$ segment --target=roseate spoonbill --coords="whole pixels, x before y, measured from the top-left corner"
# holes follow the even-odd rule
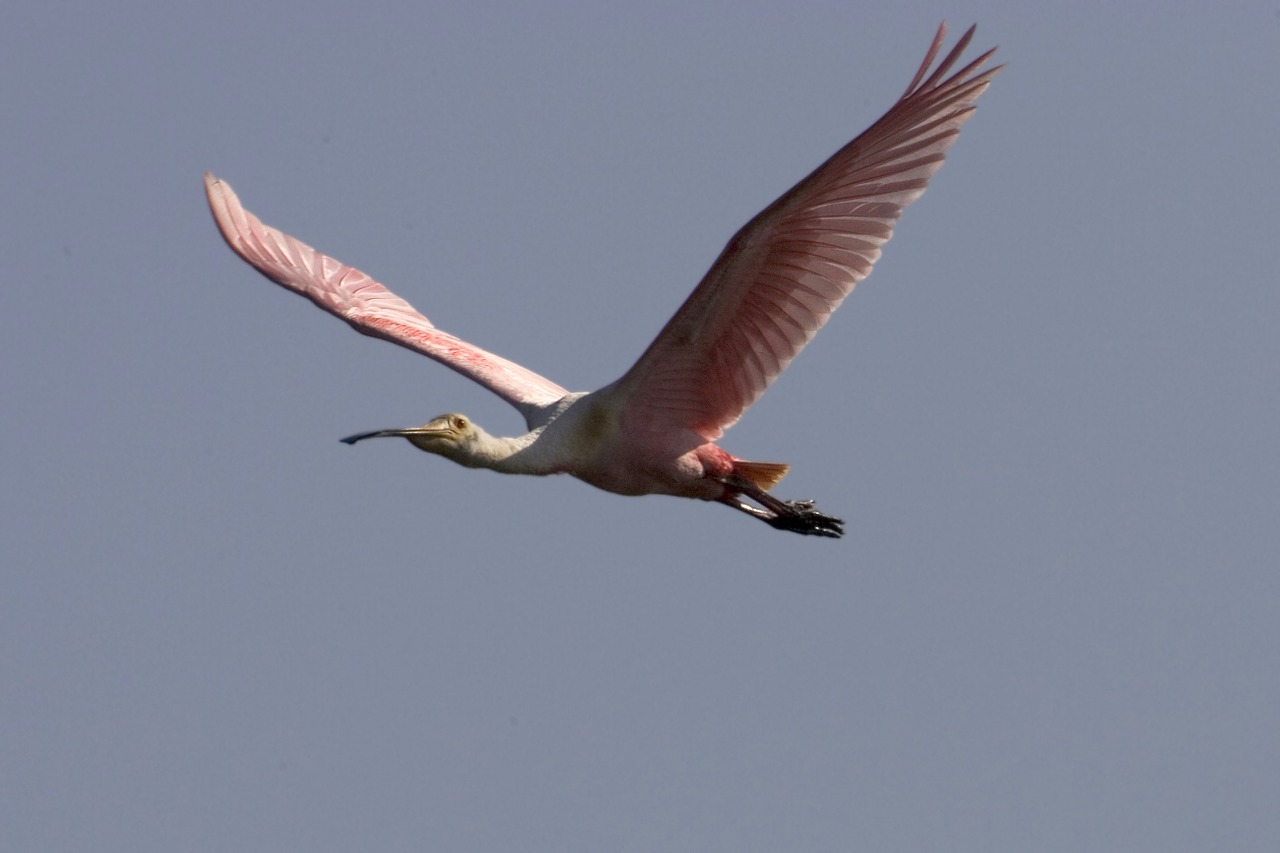
[[[460,413],[443,414],[420,426],[364,432],[342,440],[349,444],[376,437],[403,437],[420,449],[465,465],[514,474],[570,474],[601,489],[624,495],[663,494],[720,502],[783,530],[828,537],[841,537],[844,521],[821,513],[811,501],[782,501],[769,493],[788,471],[786,464],[748,461],[730,455],[715,443],[805,346],[859,281],[869,274],[904,207],[920,196],[999,67],[982,70],[993,49],[947,77],[973,36],[972,26],[930,74],[946,34],[943,24],[904,95],[883,117],[745,225],[729,242],[696,289],[625,376],[593,393],[572,393],[536,373],[439,330],[406,302],[370,277],[261,222],[242,207],[231,187],[208,173],[204,184],[215,222],[232,250],[271,280],[307,298],[361,332],[413,349],[472,379],[512,404],[525,418],[529,431],[516,437],[494,437]]]

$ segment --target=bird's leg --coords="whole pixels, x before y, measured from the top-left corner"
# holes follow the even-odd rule
[[[764,521],[769,522],[776,516],[772,513],[747,503],[741,500],[733,493],[727,493],[717,500],[718,501],[755,517]]]
[[[843,520],[826,515],[817,510],[813,500],[782,501],[770,495],[752,484],[743,482],[728,484],[733,491],[726,492],[718,501],[763,521],[776,529],[787,530],[803,534],[838,538],[843,535]],[[747,503],[739,496],[746,496],[760,504],[763,509]]]

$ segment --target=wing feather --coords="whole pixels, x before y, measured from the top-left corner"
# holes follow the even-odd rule
[[[429,320],[405,301],[366,274],[321,253],[310,246],[262,222],[244,208],[229,185],[206,172],[204,183],[211,210],[220,232],[233,251],[269,279],[311,300],[319,307],[347,322],[359,333],[384,339],[427,356],[484,386],[516,407],[532,425],[537,414],[569,393],[555,383],[519,365],[484,350],[434,327]]]
[[[715,440],[752,404],[819,330],[856,284],[869,274],[903,209],[921,195],[974,108],[974,103],[1002,66],[981,71],[994,49],[947,77],[975,32],[971,27],[931,74],[930,69],[943,44],[946,28],[943,24],[904,95],[884,116],[744,226],[730,241],[697,288],[628,373],[612,387],[621,400],[623,422],[640,434],[669,434],[673,428],[687,428],[707,440]]]

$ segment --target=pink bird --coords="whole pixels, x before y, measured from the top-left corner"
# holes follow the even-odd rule
[[[366,275],[261,222],[242,207],[231,187],[208,173],[204,184],[215,222],[232,250],[271,280],[307,298],[360,331],[422,353],[482,385],[514,406],[524,416],[529,431],[514,437],[494,437],[460,413],[443,414],[420,426],[360,433],[342,440],[349,444],[375,437],[403,437],[420,449],[465,465],[513,474],[570,474],[600,489],[624,495],[664,494],[720,502],[783,530],[828,537],[842,536],[844,521],[821,513],[810,500],[784,501],[769,494],[790,466],[735,458],[715,444],[803,348],[858,283],[869,274],[903,209],[921,195],[991,80],[1003,65],[983,71],[992,49],[947,78],[975,31],[971,27],[931,74],[929,70],[944,43],[944,23],[904,95],[883,117],[750,221],[730,241],[695,290],[625,376],[595,392],[570,392],[536,373],[442,331],[400,297]]]

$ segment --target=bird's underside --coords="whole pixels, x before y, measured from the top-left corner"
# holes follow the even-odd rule
[[[206,173],[205,187],[213,217],[229,247],[262,274],[350,324],[355,330],[419,352],[475,381],[513,405],[525,419],[529,432],[513,437],[493,437],[461,414],[445,414],[417,427],[361,433],[343,441],[394,436],[463,465],[524,474],[568,473],[602,489],[628,495],[659,493],[720,502],[784,531],[834,538],[842,536],[844,521],[821,513],[810,500],[783,501],[769,494],[787,466],[735,459],[715,444],[790,363],[873,266],[905,207],[921,195],[999,67],[983,71],[991,50],[952,73],[974,32],[971,27],[935,67],[946,32],[942,26],[904,95],[880,119],[747,223],[729,242],[697,287],[637,361],[621,378],[594,393],[572,393],[529,369],[440,330],[410,304],[367,275],[262,222],[243,207],[228,184]]]

